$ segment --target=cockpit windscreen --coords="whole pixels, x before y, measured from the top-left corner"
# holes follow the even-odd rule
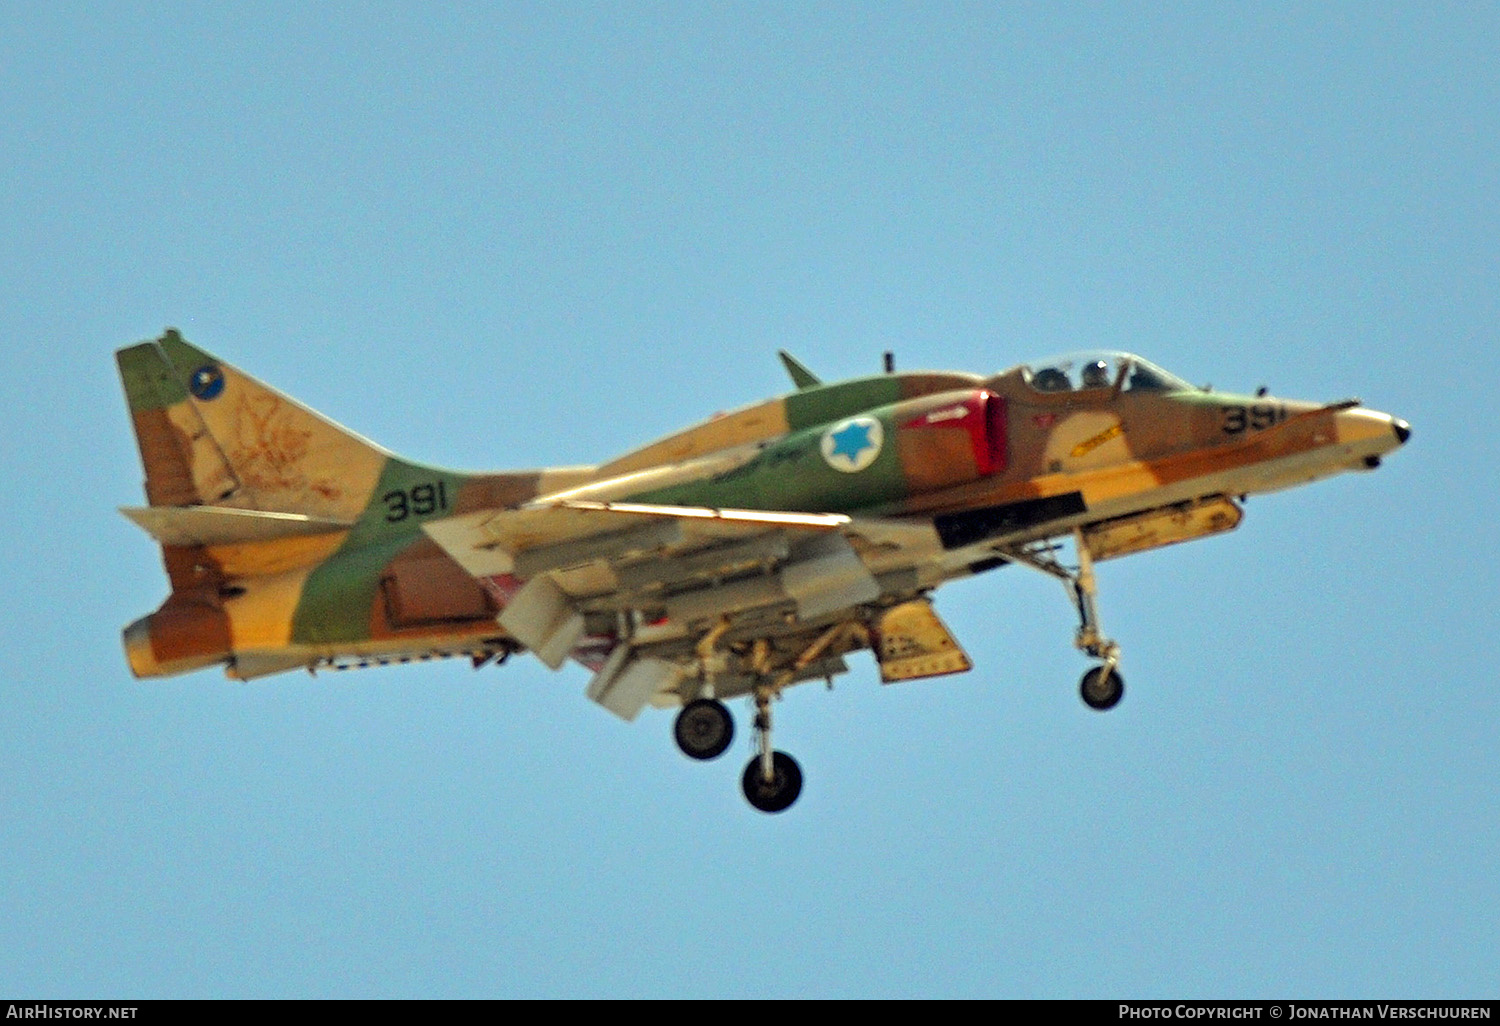
[[[1086,351],[1025,364],[1026,377],[1032,388],[1042,392],[1062,392],[1111,388],[1120,383],[1123,390],[1167,392],[1197,389],[1189,383],[1139,356],[1115,351]]]

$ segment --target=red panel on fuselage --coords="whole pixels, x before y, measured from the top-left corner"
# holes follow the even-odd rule
[[[964,483],[1000,472],[1007,464],[1006,400],[985,390],[943,396],[939,402],[922,401],[928,407],[916,416],[899,421],[903,468],[913,492],[922,492]]]

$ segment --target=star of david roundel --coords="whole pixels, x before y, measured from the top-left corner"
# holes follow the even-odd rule
[[[869,467],[879,455],[883,442],[883,427],[877,419],[870,417],[856,417],[836,423],[823,434],[821,441],[821,452],[826,462],[836,470],[847,473],[854,473]]]
[[[216,366],[210,364],[200,368],[191,375],[188,383],[190,392],[197,398],[205,401],[214,399],[222,392],[225,384],[223,372]]]

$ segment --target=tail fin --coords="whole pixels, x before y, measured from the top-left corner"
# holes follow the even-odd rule
[[[356,520],[367,505],[391,454],[250,376],[187,343],[175,329],[168,329],[160,339],[122,349],[116,354],[144,466],[146,496],[151,506],[212,506],[303,515],[341,521]]]

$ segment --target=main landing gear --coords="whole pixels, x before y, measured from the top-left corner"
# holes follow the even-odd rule
[[[777,813],[789,808],[801,793],[802,773],[796,761],[785,753],[773,750],[771,743],[770,689],[763,686],[755,689],[756,714],[755,727],[758,754],[748,764],[742,777],[742,790],[751,805],[762,812]]]
[[[698,698],[683,707],[674,724],[674,737],[680,749],[691,758],[705,761],[719,757],[730,745],[734,735],[734,723],[729,710],[718,700],[711,698]]]
[[[755,725],[757,754],[746,767],[742,779],[742,789],[749,803],[760,811],[774,813],[783,811],[792,805],[800,794],[803,779],[800,767],[792,757],[771,747],[771,722],[770,701],[773,693],[769,687],[758,687],[755,691],[756,710]],[[727,750],[735,734],[732,715],[722,702],[712,698],[697,698],[683,707],[674,724],[674,738],[681,751],[693,759],[706,761],[717,757]]]
[[[1058,562],[1051,548],[1007,552],[1008,556],[1023,564],[1063,580],[1068,584],[1080,616],[1080,625],[1075,636],[1075,647],[1104,663],[1085,672],[1079,684],[1080,697],[1089,708],[1099,711],[1111,709],[1119,703],[1124,693],[1124,679],[1118,670],[1121,654],[1119,644],[1102,634],[1097,609],[1097,586],[1092,556],[1080,529],[1074,529],[1074,539],[1079,566],[1074,571]]]
[[[745,654],[755,682],[751,690],[756,708],[754,722],[756,753],[742,774],[742,790],[749,804],[761,811],[774,814],[788,809],[799,798],[803,781],[801,769],[791,756],[773,749],[771,702],[826,652],[857,637],[861,645],[868,645],[867,629],[859,621],[851,620],[827,626],[791,661],[778,660],[768,638],[756,639]],[[707,760],[721,755],[730,745],[735,729],[728,710],[713,695],[714,675],[723,665],[716,657],[715,647],[730,627],[726,617],[699,640],[695,649],[703,670],[703,686],[698,696],[686,704],[676,718],[673,734],[680,749],[692,759]]]

